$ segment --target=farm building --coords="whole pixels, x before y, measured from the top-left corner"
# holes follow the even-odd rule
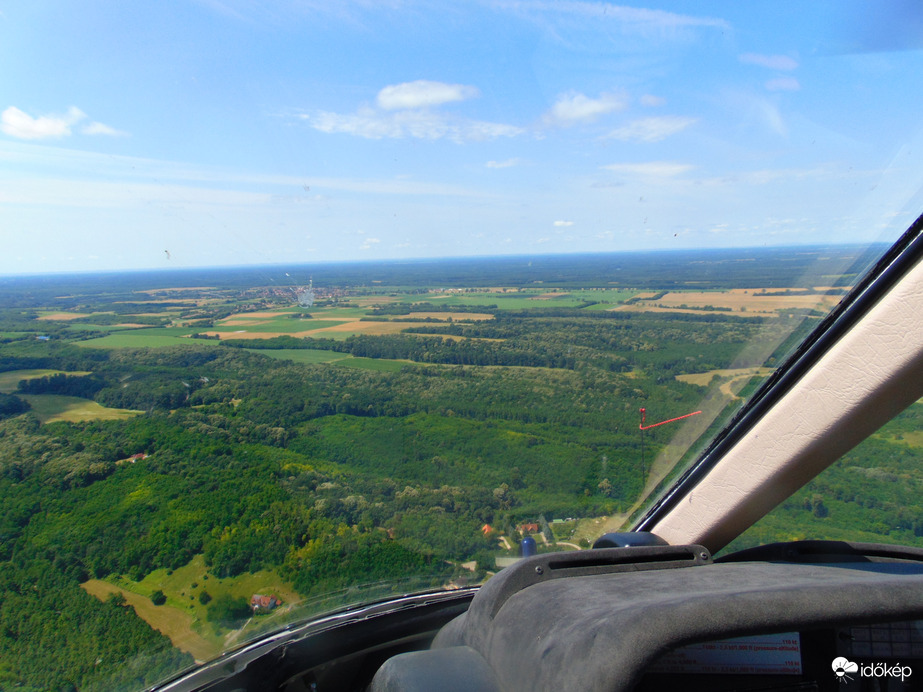
[[[281,600],[274,595],[268,595],[254,594],[251,598],[250,605],[255,613],[268,612],[274,609],[281,604]]]

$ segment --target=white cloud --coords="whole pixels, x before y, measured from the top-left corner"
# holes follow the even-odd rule
[[[648,107],[657,107],[665,105],[666,101],[664,98],[648,94],[640,96],[640,101],[641,105]]]
[[[795,59],[785,55],[769,55],[750,53],[746,53],[739,56],[739,60],[743,63],[756,65],[770,69],[784,71],[790,71],[796,69],[799,64]]]
[[[337,133],[349,134],[367,139],[400,138],[410,138],[434,140],[445,138],[458,142],[469,141],[480,141],[502,137],[512,137],[525,133],[522,128],[504,124],[451,118],[446,115],[424,110],[403,110],[393,113],[383,113],[364,107],[354,114],[341,114],[324,111],[299,116],[310,124],[314,129],[330,134]]]
[[[591,98],[579,92],[570,92],[560,95],[544,119],[547,124],[554,125],[569,126],[583,122],[592,122],[601,116],[613,112],[623,110],[627,105],[627,98],[623,95],[612,93],[602,93],[599,98]]]
[[[645,162],[647,163],[625,164],[615,164],[603,166],[603,169],[626,175],[639,175],[649,177],[673,177],[681,174],[693,169],[693,165],[673,162]]]
[[[371,249],[375,245],[380,244],[381,239],[372,237],[374,238],[370,238],[364,239],[363,244],[358,248],[361,250],[367,250]]]
[[[765,88],[770,91],[798,91],[801,87],[799,81],[793,77],[779,77],[767,81],[765,84]]]
[[[568,227],[573,225],[574,223],[573,221],[563,220],[557,220],[552,224],[556,227]]]
[[[621,6],[597,2],[570,1],[556,2],[537,0],[532,2],[526,1],[497,2],[495,6],[500,9],[506,9],[525,13],[549,11],[561,14],[567,14],[620,23],[623,27],[646,31],[651,29],[662,30],[672,30],[689,27],[709,27],[727,30],[731,28],[727,22],[721,19],[683,15],[665,11]]]
[[[66,137],[72,135],[72,127],[86,118],[86,114],[79,108],[71,106],[64,115],[49,115],[34,117],[11,105],[0,114],[0,130],[9,136],[29,140],[49,139]],[[126,136],[126,133],[99,122],[94,121],[83,126],[80,130],[82,134],[91,135]]]
[[[494,169],[500,169],[513,167],[521,164],[522,160],[518,158],[512,158],[502,161],[496,161],[492,160],[485,163],[486,167]]]
[[[117,137],[128,136],[128,132],[121,131],[99,122],[94,121],[81,128],[81,133],[88,135],[100,135]]]
[[[452,102],[462,101],[479,96],[480,92],[476,87],[458,84],[449,84],[433,81],[419,80],[384,87],[377,96],[377,102],[380,108],[387,110],[413,109],[430,107]]]
[[[622,127],[616,129],[609,133],[608,137],[624,141],[658,142],[672,135],[680,132],[696,122],[695,118],[676,116],[663,116],[659,117],[652,117],[635,120]]]
[[[71,135],[71,127],[87,116],[78,108],[71,106],[65,115],[53,115],[41,116],[34,118],[16,107],[10,106],[0,114],[0,128],[5,134],[22,139],[38,139],[59,138]]]

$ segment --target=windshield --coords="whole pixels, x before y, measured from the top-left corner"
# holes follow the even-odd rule
[[[618,5],[592,2],[338,3],[195,0],[152,4],[0,3],[0,443],[0,688],[127,689],[153,684],[295,620],[386,595],[475,585],[525,552],[587,549],[601,533],[630,526],[923,210],[923,149],[919,124],[920,15],[914,4],[819,2],[780,12],[778,3]],[[843,466],[866,492],[886,491],[914,465],[875,464],[876,455],[918,455],[913,408]],[[778,512],[802,512],[805,537],[842,536],[860,521],[835,480],[806,490]],[[923,531],[894,501],[876,533],[915,543]],[[760,541],[786,537],[784,513],[758,527]]]

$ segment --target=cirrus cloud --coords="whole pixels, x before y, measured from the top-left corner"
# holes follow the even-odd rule
[[[508,168],[520,165],[523,161],[519,158],[513,158],[502,161],[490,160],[485,164],[487,168],[498,169]]]
[[[796,69],[799,64],[795,59],[785,55],[769,55],[750,53],[740,54],[739,59],[742,63],[751,64],[775,70],[786,71],[790,71]]]
[[[638,175],[648,177],[674,177],[693,169],[693,165],[674,162],[662,162],[652,162],[625,164],[614,164],[602,166],[603,169],[622,174],[629,175]]]
[[[88,135],[100,135],[118,137],[128,136],[128,133],[121,131],[99,122],[94,121],[81,128],[81,133]]]
[[[477,97],[481,94],[476,87],[459,84],[450,84],[439,82],[422,80],[387,86],[380,90],[377,97],[377,105],[385,110],[415,109],[441,105],[447,103],[462,101]]]
[[[354,114],[341,114],[324,111],[298,116],[316,130],[330,134],[348,134],[368,139],[394,139],[409,138],[435,140],[446,138],[459,143],[466,141],[481,141],[503,137],[513,137],[524,133],[523,129],[507,124],[452,118],[446,115],[425,110],[404,110],[393,113],[384,113],[364,107]]]
[[[524,129],[512,125],[467,119],[442,112],[434,107],[480,96],[479,90],[475,86],[420,80],[385,86],[378,92],[376,100],[377,107],[362,106],[354,113],[339,113],[319,110],[296,115],[319,132],[348,134],[368,139],[409,138],[436,140],[445,138],[459,143],[467,141],[481,141],[502,137],[512,137],[525,133]]]
[[[770,91],[798,91],[801,87],[799,81],[793,77],[780,77],[768,80],[765,84],[765,88]]]
[[[657,142],[662,140],[685,129],[696,122],[695,118],[676,116],[662,116],[637,119],[609,133],[608,137],[624,141]]]
[[[609,113],[623,110],[627,105],[627,97],[621,94],[611,93],[603,93],[597,98],[591,98],[582,93],[573,91],[559,95],[552,107],[545,115],[544,120],[546,124],[568,127],[576,124],[593,122],[601,116]]]

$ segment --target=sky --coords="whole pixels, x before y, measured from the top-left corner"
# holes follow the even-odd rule
[[[893,241],[923,210],[923,14],[915,2],[671,2],[622,5],[602,2],[527,0],[173,0],[151,3],[0,0],[0,274],[138,269],[512,254],[516,255]]]

